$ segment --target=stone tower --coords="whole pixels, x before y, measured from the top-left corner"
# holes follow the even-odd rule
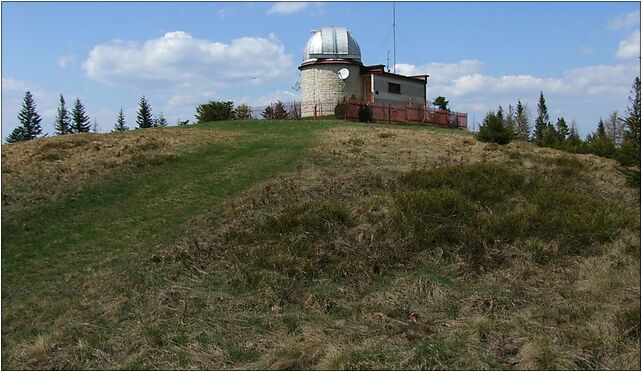
[[[358,99],[362,99],[362,81],[360,75],[362,65],[359,45],[350,32],[344,27],[324,27],[319,30],[314,30],[305,47],[303,61],[299,68],[301,75],[300,81],[301,91],[302,117],[317,115],[333,115],[336,104],[344,98],[349,98],[353,96]],[[349,72],[343,80],[339,75],[339,71],[345,69]]]

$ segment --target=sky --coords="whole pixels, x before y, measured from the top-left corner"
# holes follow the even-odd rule
[[[69,105],[78,97],[103,132],[112,130],[118,111],[122,106],[129,127],[134,127],[139,97],[146,95],[155,114],[162,112],[171,124],[194,118],[195,106],[210,100],[227,100],[259,107],[275,100],[296,101],[300,94],[295,89],[304,47],[311,30],[326,26],[346,26],[358,41],[364,64],[386,64],[387,51],[392,50],[392,2],[318,2],[314,3],[234,2],[2,2],[2,138],[17,126],[17,116],[26,90],[33,92],[44,130],[51,135],[60,93]],[[454,111],[468,112],[469,123],[480,122],[488,111],[521,101],[527,104],[533,120],[540,91],[544,93],[552,121],[561,116],[574,121],[583,135],[593,132],[601,116],[606,119],[612,111],[625,112],[633,80],[640,72],[640,2],[495,3],[481,2],[444,3],[396,2],[397,73],[430,75],[427,91],[428,99],[445,95]]]

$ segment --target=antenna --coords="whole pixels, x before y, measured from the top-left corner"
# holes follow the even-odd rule
[[[390,64],[390,50],[388,50],[387,55],[387,62],[386,64],[387,72],[391,71],[390,70],[389,66]]]
[[[396,73],[396,8],[396,4],[397,3],[393,2],[393,73],[397,74]]]

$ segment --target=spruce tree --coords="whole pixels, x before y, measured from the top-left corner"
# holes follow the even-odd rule
[[[14,143],[27,140],[26,133],[24,127],[20,126],[18,126],[6,137],[5,141],[8,143]]]
[[[505,125],[502,108],[500,106],[497,112],[489,112],[486,116],[482,125],[481,125],[477,134],[477,139],[484,142],[492,142],[500,144],[505,144],[509,143],[512,137],[511,133],[509,133]]]
[[[42,129],[40,124],[42,119],[36,110],[35,102],[30,91],[26,91],[22,108],[18,115],[19,122],[22,129],[17,131],[14,130],[15,134],[14,138],[23,138],[23,140],[29,140],[37,138],[38,136],[42,134]],[[10,136],[14,134],[13,131]]]
[[[150,128],[154,126],[154,121],[153,121],[151,108],[145,96],[142,96],[139,105],[139,109],[137,113],[137,118],[136,122],[139,128]]]
[[[629,97],[630,107],[627,108],[627,117],[620,119],[624,127],[624,138],[621,147],[619,157],[620,162],[624,165],[631,165],[636,164],[640,165],[640,140],[641,142],[640,134],[641,109],[640,92],[640,78],[636,77]]]
[[[90,119],[85,113],[85,109],[81,102],[79,98],[77,98],[74,104],[71,115],[72,119],[72,129],[74,133],[84,133],[89,132],[91,128]]]
[[[579,148],[579,147],[582,143],[582,140],[577,129],[577,125],[575,119],[571,120],[571,125],[569,130],[569,134],[567,140],[567,144],[571,151],[576,152],[578,152]]]
[[[510,104],[509,103],[508,111],[507,115],[505,119],[505,124],[507,129],[511,134],[514,138],[516,135],[516,131],[515,112],[514,107]]]
[[[561,117],[557,119],[556,126],[559,142],[562,143],[566,141],[569,135],[569,129],[564,118],[562,117]]]
[[[121,108],[117,116],[116,123],[114,127],[114,132],[121,132],[126,131],[129,129],[126,125],[123,109]]]
[[[529,120],[528,115],[526,108],[524,104],[522,104],[521,100],[518,100],[515,113],[516,137],[524,141],[528,141],[531,129],[530,128]]]
[[[63,135],[67,134],[72,133],[71,122],[70,116],[68,111],[65,105],[65,101],[63,96],[61,93],[60,98],[60,105],[57,111],[54,128],[57,135]]]
[[[538,109],[537,107],[538,114],[537,118],[535,122],[535,126],[533,135],[533,139],[538,145],[542,144],[543,137],[545,132],[547,128],[551,127],[550,120],[543,92],[540,92],[540,97],[538,103]]]
[[[606,137],[606,132],[605,125],[601,117],[600,120],[599,119],[596,135],[599,137]]]

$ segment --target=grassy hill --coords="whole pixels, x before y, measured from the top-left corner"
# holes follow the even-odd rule
[[[425,127],[365,125],[331,121],[248,121],[134,131],[116,134],[85,134],[42,139],[2,147],[2,368],[16,369],[640,369],[640,189],[630,189],[612,161],[588,155],[571,155],[522,143],[499,146],[479,143],[469,133]]]

